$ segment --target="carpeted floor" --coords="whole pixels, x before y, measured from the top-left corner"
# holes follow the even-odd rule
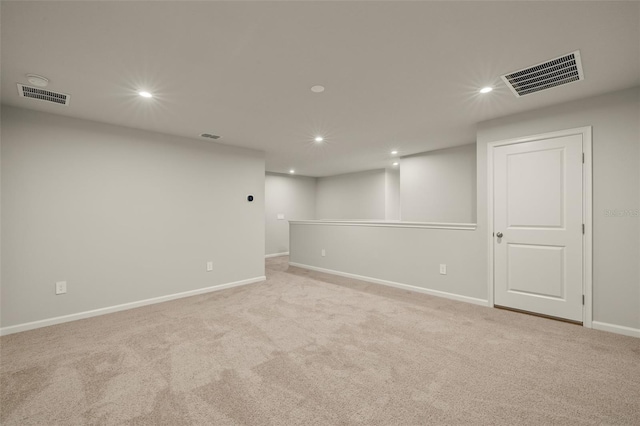
[[[2,337],[0,422],[4,425],[148,424],[287,425],[548,424],[593,424],[640,425],[640,340],[526,315],[472,305],[288,267],[286,257],[268,259],[266,282]]]

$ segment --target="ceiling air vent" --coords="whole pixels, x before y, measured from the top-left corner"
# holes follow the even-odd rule
[[[54,92],[40,88],[23,85],[19,83],[17,84],[19,95],[22,97],[37,99],[43,101],[63,105],[69,105],[70,95],[61,93]]]
[[[510,73],[501,77],[517,98],[519,97],[576,81],[584,80],[584,76],[579,51],[576,51],[569,54],[532,66],[528,68]]]
[[[220,136],[208,133],[204,133],[200,135],[201,137],[213,139],[219,139],[222,137]]]

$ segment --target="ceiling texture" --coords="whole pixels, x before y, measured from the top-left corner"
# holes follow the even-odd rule
[[[206,2],[21,2],[1,1],[1,101],[7,105],[168,134],[200,139],[201,132],[221,135],[220,143],[265,151],[267,171],[287,173],[292,168],[300,175],[321,176],[392,166],[391,150],[397,149],[400,156],[475,142],[475,126],[480,121],[640,85],[640,2]],[[545,61],[579,49],[586,80],[518,98],[500,80],[501,75]],[[27,84],[26,73],[40,74],[51,80],[47,89],[72,95],[69,107],[18,97],[16,83]],[[152,100],[137,96],[140,89],[154,93]],[[324,93],[314,93],[309,89],[316,84],[326,86]],[[493,86],[495,91],[482,95],[477,91],[484,86]],[[321,144],[313,141],[318,134],[326,139]]]

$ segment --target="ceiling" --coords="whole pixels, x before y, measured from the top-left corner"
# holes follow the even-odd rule
[[[150,2],[1,2],[1,91],[3,104],[197,139],[202,132],[221,135],[220,143],[265,151],[268,171],[322,176],[390,166],[392,148],[401,156],[474,142],[476,122],[640,85],[640,2]],[[580,49],[586,80],[517,99],[500,80],[501,75]],[[26,83],[26,73],[40,74],[50,79],[48,89],[72,95],[69,107],[17,97],[16,83]],[[153,100],[137,96],[139,89],[154,93]],[[490,84],[496,90],[483,96],[477,91]],[[315,84],[327,87],[318,95],[309,89]],[[317,144],[313,139],[321,134],[326,140]]]

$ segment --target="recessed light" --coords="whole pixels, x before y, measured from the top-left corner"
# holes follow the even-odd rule
[[[317,142],[321,142],[325,139],[321,136],[316,136],[314,140]]]
[[[152,98],[153,96],[152,94],[146,91],[142,91],[138,92],[140,96],[147,98]]]
[[[33,74],[27,74],[26,76],[29,83],[35,86],[40,87],[46,87],[50,81],[45,77]]]
[[[392,155],[397,155],[398,153],[398,151],[396,150],[394,150],[392,151],[391,152]]]
[[[294,174],[296,172],[294,171],[296,170],[293,169],[289,170],[290,175],[291,174]]]
[[[316,85],[311,87],[311,91],[315,93],[322,93],[325,89],[325,87],[320,85]]]
[[[484,93],[483,94],[491,92],[494,89],[491,87],[485,87],[480,90],[480,93]]]
[[[391,165],[396,166],[400,165],[399,164],[398,162],[395,162]]]

